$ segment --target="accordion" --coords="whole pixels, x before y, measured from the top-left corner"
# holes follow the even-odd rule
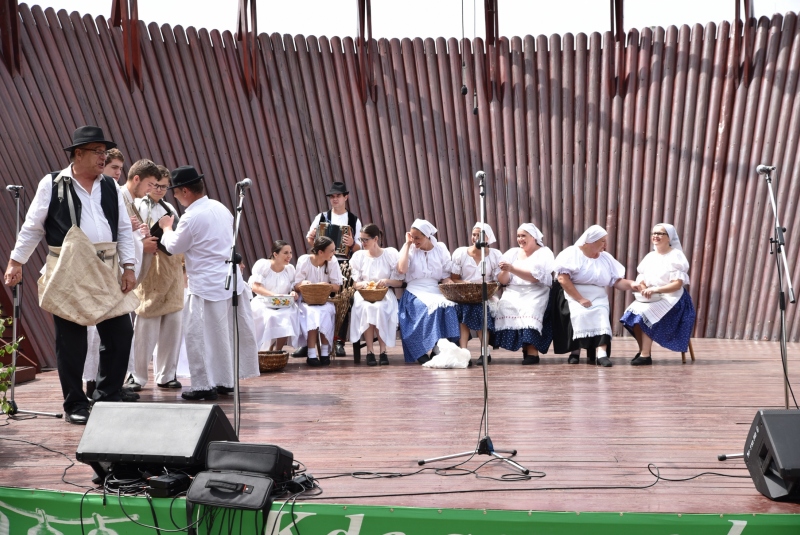
[[[322,221],[319,223],[318,236],[327,236],[334,242],[335,248],[335,255],[340,256],[349,257],[350,251],[350,247],[343,244],[343,236],[352,236],[352,229],[347,225],[338,225]]]

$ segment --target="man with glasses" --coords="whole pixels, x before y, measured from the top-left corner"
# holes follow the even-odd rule
[[[116,147],[115,142],[106,140],[101,128],[94,126],[84,126],[74,130],[72,144],[64,149],[70,154],[70,164],[61,171],[48,174],[40,182],[12,252],[4,278],[5,285],[13,286],[22,282],[22,265],[27,262],[42,239],[52,248],[60,248],[74,221],[91,243],[116,242],[116,251],[123,269],[120,285],[123,294],[130,292],[136,284],[134,272],[135,256],[131,226],[122,196],[114,180],[103,175],[107,150]],[[54,314],[56,358],[63,395],[66,422],[85,425],[88,420],[90,403],[83,391],[82,374],[87,351],[87,327]],[[96,325],[102,344],[96,388],[92,396],[95,401],[120,401],[133,332],[130,314],[125,314],[101,321]],[[76,293],[68,297],[78,302],[87,297]]]

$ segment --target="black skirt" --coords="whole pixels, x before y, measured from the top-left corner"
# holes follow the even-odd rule
[[[569,306],[563,289],[558,281],[554,280],[551,288],[550,299],[550,306],[554,307],[552,316],[553,332],[553,348],[555,354],[563,354],[577,352],[581,349],[586,349],[589,356],[594,356],[596,348],[602,345],[606,345],[606,351],[609,357],[611,356],[611,336],[606,334],[574,339],[570,316]]]

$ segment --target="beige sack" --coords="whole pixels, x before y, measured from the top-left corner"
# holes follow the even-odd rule
[[[91,326],[108,319],[132,312],[138,305],[139,301],[133,291],[126,294],[122,292],[120,282],[120,272],[116,250],[116,243],[108,242],[93,244],[78,226],[74,225],[69,230],[61,247],[51,247],[47,258],[45,271],[38,281],[40,307],[55,315],[83,326]]]
[[[171,256],[158,252],[152,258],[147,272],[140,285],[136,287],[135,292],[140,302],[139,306],[136,310],[136,315],[145,318],[158,317],[184,309],[184,283],[182,263],[184,256],[180,254]]]

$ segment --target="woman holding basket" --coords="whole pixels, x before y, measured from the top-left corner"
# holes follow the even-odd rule
[[[350,320],[349,337],[351,342],[356,343],[363,334],[367,350],[367,365],[372,366],[389,364],[386,348],[395,346],[398,318],[398,301],[393,291],[386,291],[382,299],[373,302],[367,301],[359,291],[354,294]],[[355,289],[364,291],[384,289],[401,286],[402,282],[396,273],[399,254],[394,247],[381,248],[383,234],[376,224],[368,224],[361,229],[360,238],[362,249],[354,253],[350,261],[351,277]],[[374,339],[377,335],[380,353],[378,362],[374,353]]]

